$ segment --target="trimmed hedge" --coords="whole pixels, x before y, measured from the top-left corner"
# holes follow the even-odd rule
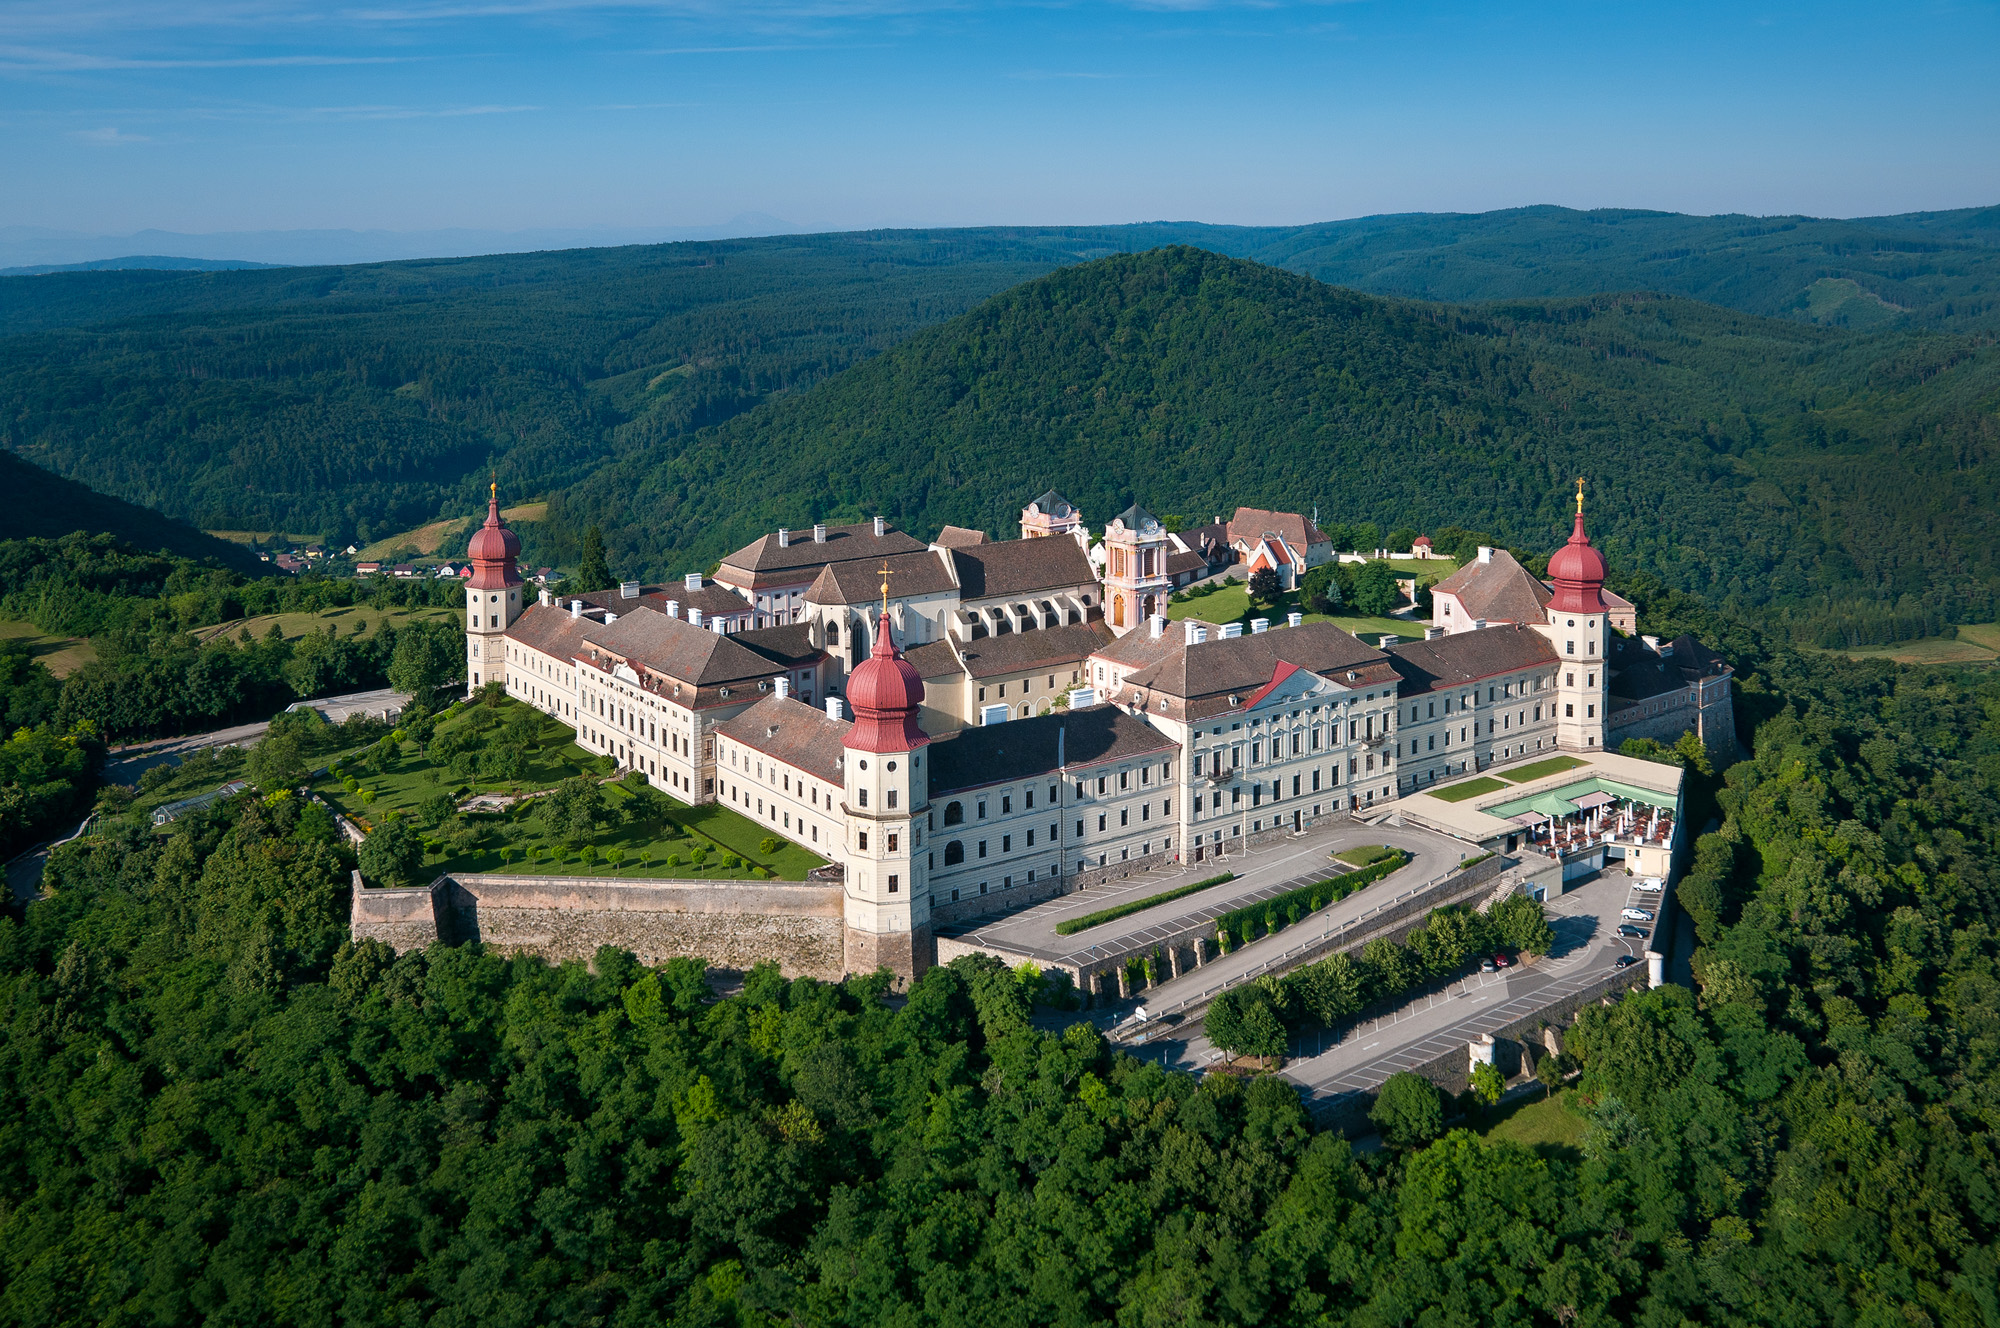
[[[1398,870],[1410,861],[1410,853],[1397,849],[1392,857],[1381,860],[1368,867],[1340,875],[1222,915],[1217,921],[1218,928],[1227,930],[1232,946],[1243,944],[1261,934],[1269,934],[1295,922]]]
[[[1236,879],[1236,872],[1225,872],[1201,881],[1142,899],[1127,902],[1059,923],[1054,930],[1060,935],[1069,935],[1087,928],[1118,919],[1154,906],[1175,900],[1222,883]]]

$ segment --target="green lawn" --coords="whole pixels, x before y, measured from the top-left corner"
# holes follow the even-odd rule
[[[1490,792],[1502,790],[1509,786],[1502,781],[1488,776],[1480,776],[1454,785],[1427,790],[1428,795],[1447,802],[1458,802]]]
[[[88,639],[50,636],[31,623],[11,620],[0,620],[0,640],[19,640],[25,643],[31,657],[42,663],[56,678],[63,678],[97,657],[95,649]]]
[[[761,866],[782,879],[799,880],[826,860],[726,808],[713,804],[691,807],[667,796],[668,814],[663,822],[634,822],[624,814],[634,795],[620,782],[603,785],[611,814],[588,843],[598,854],[594,864],[554,840],[537,814],[537,798],[516,804],[504,813],[478,813],[427,833],[435,845],[425,860],[428,872],[509,871],[667,879],[751,879]],[[350,793],[336,774],[314,785],[332,805],[369,829],[388,813],[416,814],[424,800],[443,790],[461,800],[475,793],[525,794],[550,789],[572,776],[606,777],[613,763],[576,745],[574,729],[508,698],[497,707],[461,706],[440,722],[431,743],[485,725],[488,742],[497,738],[502,723],[517,711],[535,715],[538,724],[526,774],[516,781],[453,776],[447,761],[434,759],[406,740],[390,769],[348,767],[360,787]],[[740,855],[743,865],[727,869],[720,864],[725,852]],[[625,860],[615,868],[604,857],[612,850],[623,850]],[[767,836],[781,842],[777,850],[765,853],[760,844]],[[691,860],[697,848],[705,852],[702,864]]]
[[[1447,559],[1392,559],[1386,560],[1399,576],[1417,576],[1420,586],[1432,584],[1453,574],[1459,568],[1455,562]]]
[[[1285,592],[1276,604],[1252,603],[1245,583],[1231,582],[1219,590],[1179,603],[1170,603],[1167,612],[1169,620],[1193,619],[1214,624],[1242,622],[1247,632],[1250,620],[1257,617],[1269,617],[1274,627],[1283,626],[1288,613],[1299,609],[1296,592]],[[1305,623],[1329,621],[1373,646],[1382,634],[1394,634],[1404,639],[1421,638],[1424,624],[1395,618],[1305,613],[1303,617]]]
[[[1513,1142],[1532,1149],[1546,1156],[1573,1156],[1586,1128],[1586,1121],[1569,1106],[1574,1090],[1564,1090],[1551,1097],[1529,1096],[1489,1114],[1488,1120],[1478,1133],[1489,1142]]]
[[[1372,845],[1370,846],[1359,846],[1338,852],[1333,856],[1338,860],[1356,868],[1364,868],[1374,863],[1396,855],[1398,850],[1385,845]]]
[[[1499,777],[1513,784],[1522,784],[1544,778],[1555,774],[1585,766],[1587,762],[1573,756],[1558,756],[1534,762],[1528,765],[1509,769],[1499,773]]]

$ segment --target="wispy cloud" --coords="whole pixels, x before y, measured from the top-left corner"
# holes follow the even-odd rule
[[[93,146],[106,147],[121,146],[152,141],[148,136],[129,133],[115,127],[103,127],[93,129],[73,131],[70,136],[79,141]]]
[[[23,70],[66,71],[176,69],[210,69],[363,65],[399,63],[425,58],[420,56],[365,56],[309,54],[252,56],[221,58],[136,58],[104,55],[36,47],[0,46],[0,68]]]

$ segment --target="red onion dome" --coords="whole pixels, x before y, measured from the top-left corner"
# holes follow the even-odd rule
[[[498,508],[496,487],[490,494],[488,519],[469,541],[468,552],[474,564],[474,573],[467,585],[476,589],[499,589],[523,584],[514,564],[521,549],[521,539],[502,522]]]
[[[907,751],[929,742],[918,723],[919,708],[924,696],[923,680],[893,644],[888,614],[881,614],[871,656],[853,670],[846,687],[847,700],[855,712],[855,721],[844,742],[847,747],[876,752]]]
[[[1591,545],[1585,529],[1583,517],[1580,511],[1576,516],[1571,537],[1550,559],[1548,572],[1554,591],[1552,609],[1565,612],[1600,613],[1608,610],[1600,592],[1607,572],[1607,564],[1602,554]]]

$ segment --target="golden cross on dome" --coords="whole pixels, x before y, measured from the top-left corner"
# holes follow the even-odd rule
[[[1576,497],[1577,511],[1577,515],[1581,516],[1583,512],[1583,494],[1585,481],[1582,477],[1578,477],[1576,481],[1577,489]]]
[[[883,599],[882,604],[882,613],[886,617],[888,613],[889,583],[889,578],[894,574],[889,567],[886,558],[879,572],[883,579],[881,585]]]

